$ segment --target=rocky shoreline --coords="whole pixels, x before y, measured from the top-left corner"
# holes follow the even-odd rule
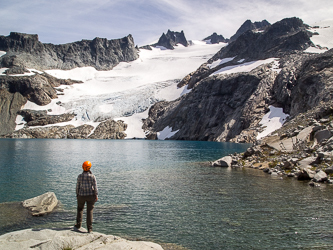
[[[73,227],[68,227],[66,228],[60,228],[36,229],[36,228],[20,230],[7,233],[0,236],[0,249],[42,249],[57,249],[61,250],[68,249],[85,249],[89,250],[98,249],[117,249],[121,250],[125,249],[150,250],[162,250],[163,248],[158,244],[152,242],[135,240],[131,241],[117,236],[103,234],[98,232],[88,233],[86,229],[83,228],[77,229]],[[59,206],[59,202],[56,196],[53,192],[48,192],[41,195],[22,201],[20,207],[20,215],[24,211],[35,217],[42,216],[51,213]],[[21,217],[16,214],[19,218]]]
[[[305,113],[300,114],[286,122],[284,126],[261,140],[256,141],[253,146],[247,149],[244,153],[229,155],[211,163],[212,166],[223,167],[244,167],[258,169],[268,174],[275,176],[294,178],[301,180],[309,181],[309,185],[314,186],[320,186],[321,183],[333,184],[333,107],[332,102],[323,104]]]
[[[58,229],[26,229],[5,234],[0,236],[0,249],[18,249],[22,250],[27,249],[57,249],[61,250],[68,249],[84,249],[88,250],[99,249],[113,249],[124,250],[128,249],[137,250],[163,250],[163,248],[158,244],[152,242],[142,241],[131,241],[115,236],[95,232],[89,233],[85,231],[76,231],[72,228],[62,228]]]

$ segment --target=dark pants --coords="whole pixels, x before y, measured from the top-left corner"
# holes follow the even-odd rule
[[[76,225],[79,229],[81,227],[82,221],[83,211],[85,203],[87,203],[87,227],[88,231],[90,228],[92,231],[93,212],[93,210],[95,202],[96,197],[94,195],[90,195],[88,196],[77,196],[77,214]]]

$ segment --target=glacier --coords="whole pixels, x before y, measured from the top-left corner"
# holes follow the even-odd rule
[[[72,121],[58,124],[52,124],[52,126],[64,126],[70,124],[77,126],[84,124],[89,124],[95,127],[101,122],[107,119],[122,120],[128,124],[127,133],[127,138],[145,138],[145,133],[142,129],[142,119],[148,118],[148,109],[155,103],[161,101],[172,101],[189,92],[186,86],[177,89],[178,82],[189,73],[195,70],[209,59],[225,45],[225,43],[215,44],[208,44],[202,41],[192,41],[189,47],[178,44],[174,50],[166,50],[162,48],[152,48],[152,50],[139,49],[139,59],[128,63],[123,62],[118,65],[109,71],[98,71],[91,67],[76,68],[71,70],[47,70],[45,72],[55,77],[65,79],[81,80],[83,83],[71,85],[63,85],[57,88],[62,90],[59,94],[57,99],[53,99],[50,104],[43,106],[37,105],[31,102],[27,102],[23,109],[41,110],[48,110],[48,115],[57,115],[65,113],[74,113],[76,116]],[[22,128],[22,118],[18,116],[16,129]]]

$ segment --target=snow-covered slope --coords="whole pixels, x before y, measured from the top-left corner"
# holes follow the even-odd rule
[[[320,22],[315,23],[310,30],[312,32],[316,34],[311,37],[311,40],[317,48],[312,47],[308,48],[305,52],[316,53],[322,53],[327,51],[328,50],[333,48],[333,19],[329,20],[325,20]]]
[[[53,115],[69,112],[74,112],[77,116],[69,123],[77,126],[87,123],[96,126],[100,121],[111,118],[117,120],[124,120],[128,125],[127,134],[127,138],[144,138],[144,132],[141,128],[142,124],[141,120],[148,117],[147,111],[150,106],[158,101],[165,100],[170,101],[180,97],[186,86],[177,90],[177,83],[190,72],[196,70],[199,66],[210,58],[222,47],[227,44],[209,44],[199,41],[192,41],[192,45],[188,47],[179,45],[173,50],[162,50],[158,48],[154,48],[151,50],[140,50],[140,57],[135,61],[128,63],[121,63],[112,70],[108,71],[98,71],[91,67],[79,68],[67,71],[61,70],[49,70],[46,72],[58,78],[68,79],[83,80],[83,84],[76,84],[68,86],[61,86],[64,94],[55,99],[49,104],[45,106],[39,106],[33,103],[29,102],[24,106],[24,109],[44,110],[52,110],[47,113]],[[64,124],[54,124],[57,125],[66,125]]]

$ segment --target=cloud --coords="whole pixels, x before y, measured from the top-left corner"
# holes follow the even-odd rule
[[[228,37],[232,36],[245,20],[260,21],[266,18],[271,24],[286,17],[296,16],[302,18],[307,24],[312,24],[316,21],[330,18],[333,11],[333,0],[318,0],[314,1],[302,0],[282,0],[278,1],[266,0],[241,0],[237,1],[215,0],[206,1],[200,0],[103,0],[96,1],[90,0],[54,0],[50,1],[42,0],[12,0],[3,2],[0,8],[1,23],[0,28],[0,34],[7,35],[12,31],[38,34],[41,42],[62,43],[72,42],[83,39],[92,39],[97,36],[110,39],[123,37],[129,34],[133,35],[136,43],[143,45],[158,39],[161,34],[169,29],[176,31],[184,30],[187,39],[201,39],[215,32]]]

